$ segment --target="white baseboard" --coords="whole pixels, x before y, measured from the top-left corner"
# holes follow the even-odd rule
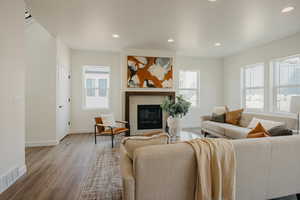
[[[0,176],[0,195],[3,192],[16,182],[19,178],[25,174],[26,174],[27,169],[25,163],[24,165],[10,169],[8,172]]]
[[[49,146],[55,146],[59,144],[59,142],[55,140],[51,140],[47,141],[36,141],[32,142],[30,141],[25,143],[25,147],[34,147]]]
[[[89,133],[94,133],[94,130],[73,130],[68,133],[69,134],[76,134]]]

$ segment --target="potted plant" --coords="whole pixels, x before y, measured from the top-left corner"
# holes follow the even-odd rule
[[[164,112],[168,113],[169,117],[168,116],[167,122],[169,129],[169,133],[172,137],[177,136],[179,136],[181,129],[181,119],[187,114],[189,109],[191,105],[191,103],[185,100],[181,94],[180,96],[176,96],[176,98],[175,102],[172,100],[171,100],[168,98],[165,99],[162,104],[161,107]]]

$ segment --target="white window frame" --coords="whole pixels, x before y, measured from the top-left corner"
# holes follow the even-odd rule
[[[245,87],[246,83],[246,69],[255,67],[259,65],[261,65],[263,68],[263,77],[265,77],[265,66],[264,62],[260,62],[260,63],[253,64],[245,66],[241,68],[241,104],[243,108],[245,108],[246,111],[251,112],[256,112],[260,113],[261,112],[265,112],[266,108],[267,108],[266,103],[266,84],[264,80],[263,82],[263,86],[253,87]],[[263,89],[264,100],[263,103],[263,108],[261,109],[247,108],[246,105],[246,91],[253,89]]]
[[[110,84],[111,86],[111,67],[107,66],[93,65],[84,65],[82,68],[81,78],[82,80],[82,109],[85,110],[109,110],[111,107],[111,100],[110,96],[111,90]],[[85,72],[87,68],[91,68],[90,67],[98,68],[102,68],[105,67],[109,68],[109,72],[108,85],[107,92],[108,106],[106,107],[87,107],[86,104],[86,100],[87,94],[86,87],[85,83],[86,84]],[[94,81],[98,82],[99,79],[97,79]],[[96,90],[96,95],[98,95]],[[95,83],[97,84],[99,83]]]
[[[277,97],[278,89],[281,88],[300,88],[300,84],[282,85],[278,85],[277,74],[277,63],[289,59],[300,57],[300,54],[296,54],[298,55],[289,56],[272,60],[270,63],[271,66],[271,70],[270,75],[272,76],[271,79],[271,85],[270,89],[272,98],[271,103],[271,111],[274,113],[287,115],[291,115],[293,113],[278,110],[277,103]]]
[[[189,69],[187,70],[182,69],[178,71],[178,85],[177,90],[178,92],[183,91],[196,91],[196,97],[197,95],[196,101],[196,105],[192,105],[192,107],[200,107],[200,71],[198,70],[191,70]],[[179,79],[180,81],[180,73],[182,72],[196,72],[197,74],[197,88],[180,88]]]

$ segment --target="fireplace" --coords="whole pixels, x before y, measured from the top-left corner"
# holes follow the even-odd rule
[[[137,112],[138,118],[137,128],[138,130],[153,129],[162,129],[163,127],[163,117],[162,110],[160,106],[161,105],[138,105],[138,114]]]

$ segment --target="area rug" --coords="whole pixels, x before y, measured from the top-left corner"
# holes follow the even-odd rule
[[[96,149],[96,152],[94,162],[91,167],[86,177],[83,182],[80,196],[78,200],[122,200],[122,184],[120,168],[119,160],[120,160],[119,148],[118,147],[119,142],[117,139],[116,142],[117,146],[113,149],[110,147],[110,143],[108,139],[108,141],[101,141],[101,147]]]

